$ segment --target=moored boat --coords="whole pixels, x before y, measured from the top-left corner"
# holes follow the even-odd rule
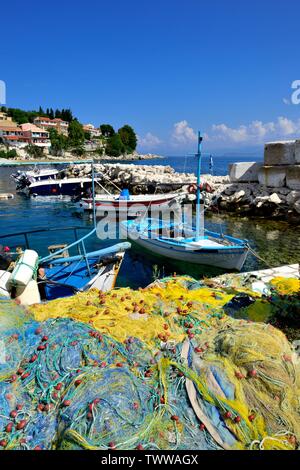
[[[87,240],[97,233],[95,228],[83,237],[77,238],[78,230],[85,229],[81,227],[70,227],[63,229],[42,229],[5,235],[1,235],[0,239],[6,243],[10,240],[23,238],[25,246],[6,246],[0,256],[0,295],[17,299],[21,303],[26,305],[70,296],[78,292],[83,292],[93,288],[103,291],[108,291],[114,287],[126,250],[130,248],[130,244],[126,242],[113,245],[106,248],[94,251],[87,251],[85,244]],[[37,251],[31,249],[29,241],[30,235],[43,234],[48,236],[60,230],[72,231],[76,238],[73,243],[65,244],[61,243],[48,246],[49,255],[40,258]],[[76,254],[71,253],[76,250]]]
[[[198,141],[198,151],[196,155],[198,160],[197,177],[197,183],[196,220],[195,227],[191,224],[187,224],[180,221],[176,223],[147,217],[141,217],[135,221],[129,220],[121,222],[122,230],[123,234],[126,233],[128,238],[144,248],[158,255],[172,259],[186,262],[217,267],[227,270],[241,270],[247,257],[249,250],[249,246],[247,240],[243,240],[218,233],[208,231],[204,229],[204,212],[201,211],[201,180],[200,176],[201,168],[201,146],[202,138],[199,132]]]
[[[127,191],[125,197],[123,191],[119,195],[107,194],[97,194],[94,199],[90,198],[82,198],[79,203],[79,206],[85,210],[93,210],[94,203],[97,211],[98,212],[118,212],[127,213],[132,216],[136,216],[150,209],[155,210],[163,210],[178,202],[187,195],[184,193],[148,194],[144,195],[130,195]]]

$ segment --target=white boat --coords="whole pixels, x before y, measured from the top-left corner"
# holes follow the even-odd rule
[[[144,217],[134,220],[121,222],[123,236],[125,231],[128,238],[144,248],[158,255],[180,261],[217,267],[227,270],[241,270],[246,260],[249,249],[247,240],[242,240],[214,232],[204,230],[204,212],[201,216],[201,197],[200,193],[201,189],[200,173],[201,165],[201,145],[202,139],[199,132],[197,159],[198,157],[197,186],[196,221],[196,227],[179,222],[177,223],[171,223],[167,221]]]
[[[128,238],[142,247],[158,255],[184,262],[217,267],[227,270],[241,270],[247,257],[248,251],[248,246],[246,241],[241,240],[228,236],[223,236],[217,233],[209,231],[204,231],[204,235],[198,240],[197,240],[193,231],[183,225],[173,226],[171,231],[181,232],[190,237],[180,236],[174,237],[170,236],[170,225],[158,220],[148,218],[141,220],[132,220],[120,222],[123,227],[122,234],[126,233]]]
[[[93,202],[93,198],[82,198],[79,203],[79,205],[82,209],[92,211],[95,203],[95,205],[97,212],[118,212],[127,213],[131,216],[137,216],[150,209],[153,210],[163,210],[170,207],[178,202],[187,195],[184,193],[150,194],[144,195],[129,195],[127,192],[125,199],[121,192],[119,195],[109,194],[100,194],[96,195]]]
[[[37,167],[32,170],[26,171],[21,171],[19,170],[15,173],[11,175],[16,183],[16,187],[17,191],[21,191],[29,186],[33,183],[38,181],[49,180],[55,180],[61,171],[56,169],[42,168]]]

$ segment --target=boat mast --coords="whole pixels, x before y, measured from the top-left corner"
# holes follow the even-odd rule
[[[91,164],[92,170],[92,190],[93,208],[93,220],[94,228],[96,228],[96,211],[95,194],[95,175],[94,166],[94,162],[93,160]]]
[[[201,147],[203,138],[201,136],[200,130],[198,133],[198,151],[196,155],[194,155],[198,158],[197,165],[197,189],[196,210],[196,235],[195,240],[198,241],[200,240],[200,228],[201,222],[200,218],[201,214],[200,206],[201,196],[201,191],[200,187],[201,179]]]

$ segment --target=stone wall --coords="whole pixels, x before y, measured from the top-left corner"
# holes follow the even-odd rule
[[[236,163],[229,166],[230,179],[232,183],[241,182],[257,182],[261,185],[270,188],[287,188],[291,190],[300,190],[300,140],[292,140],[286,141],[272,142],[265,144],[264,153],[264,163],[262,164],[251,162]]]

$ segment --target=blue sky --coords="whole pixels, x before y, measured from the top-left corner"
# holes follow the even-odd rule
[[[199,127],[206,136],[205,150],[220,152],[231,150],[241,151],[260,147],[264,141],[300,136],[300,105],[291,104],[292,82],[300,78],[299,61],[299,26],[300,4],[297,0],[147,0],[73,2],[67,0],[46,2],[12,0],[1,6],[1,32],[2,42],[0,80],[6,81],[8,106],[29,109],[44,107],[70,107],[81,122],[99,124],[107,121],[117,128],[125,123],[131,124],[140,136],[140,150],[175,155],[194,149],[196,131]]]

